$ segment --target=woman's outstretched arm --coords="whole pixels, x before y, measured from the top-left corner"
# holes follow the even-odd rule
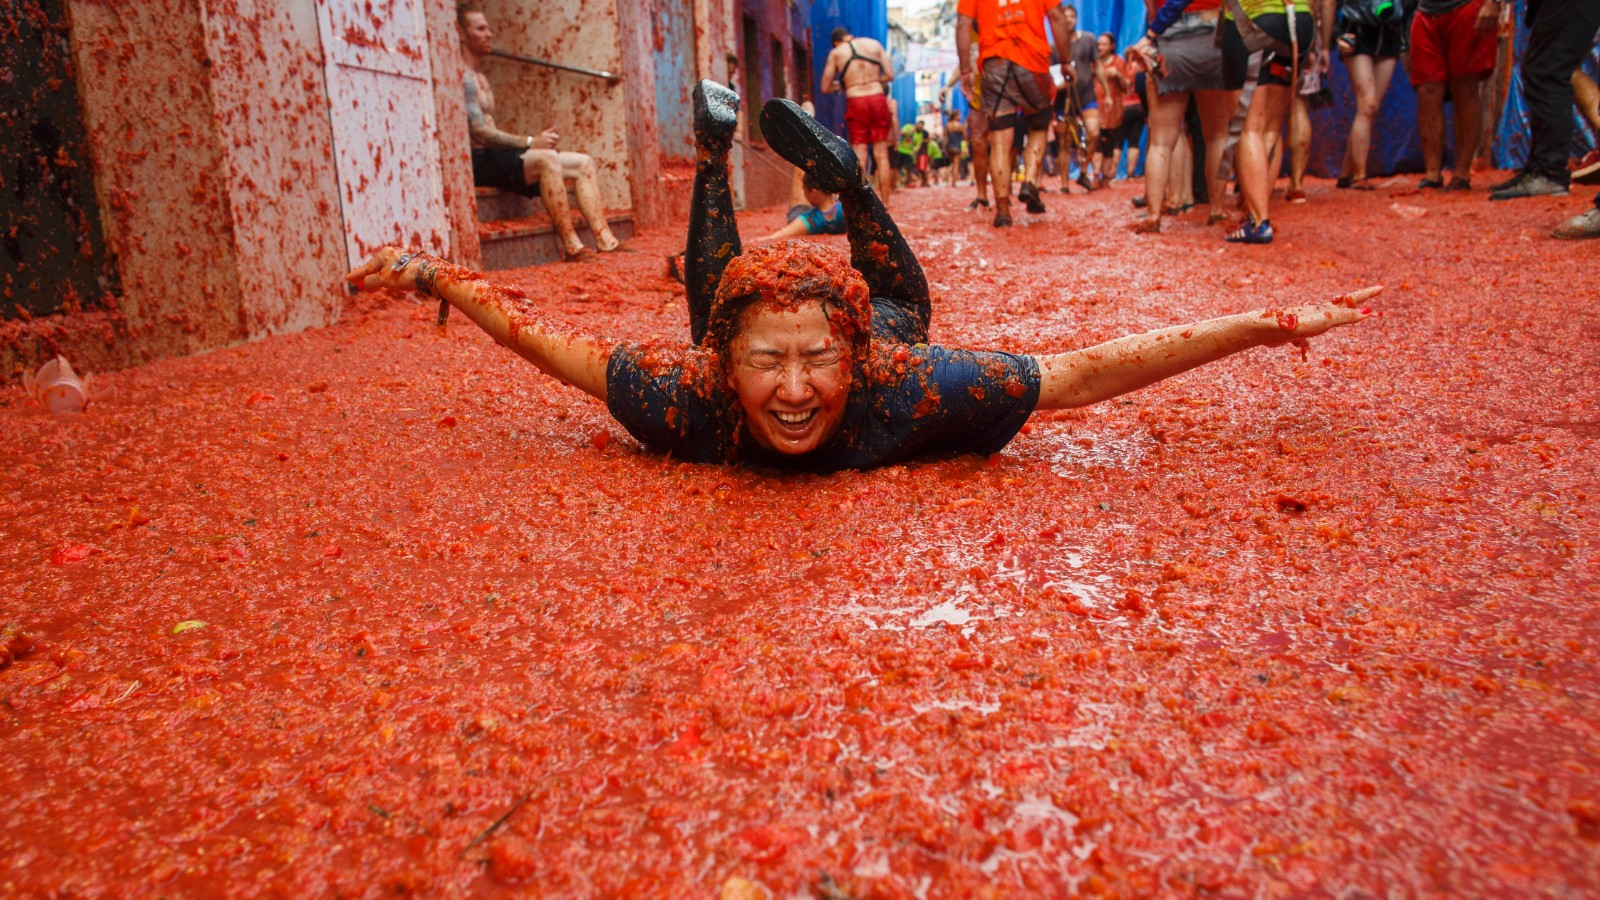
[[[487,282],[471,271],[426,254],[416,254],[398,247],[386,246],[346,277],[349,282],[364,290],[382,289],[415,290],[442,298],[458,309],[503,346],[508,347],[546,373],[600,399],[606,400],[606,368],[615,343],[579,333],[540,314],[522,292]]]
[[[1127,393],[1249,348],[1305,341],[1336,327],[1359,322],[1373,313],[1362,304],[1384,289],[1378,285],[1343,295],[1330,302],[1233,315],[1120,338],[1089,348],[1039,358],[1042,380],[1038,409],[1082,407]]]

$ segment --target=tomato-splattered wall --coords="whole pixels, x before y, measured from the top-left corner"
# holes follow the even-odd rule
[[[348,260],[329,118],[324,52],[314,0],[261,4],[239,0],[165,0],[131,5],[92,0],[70,0],[66,7],[78,93],[106,240],[123,293],[98,310],[75,311],[0,325],[0,379],[10,379],[58,352],[89,369],[104,370],[331,323],[341,313]],[[442,192],[454,256],[476,264],[477,250],[453,5],[449,0],[423,0],[439,143],[461,151],[441,154],[439,178],[415,189]]]
[[[227,195],[238,268],[240,326],[246,339],[329,324],[338,318],[344,294],[338,279],[347,269],[327,111],[321,47],[315,7],[309,2],[258,4],[243,0],[209,0],[203,14],[215,124],[227,167],[217,175],[217,187]],[[194,204],[204,216],[209,198],[193,197]]]

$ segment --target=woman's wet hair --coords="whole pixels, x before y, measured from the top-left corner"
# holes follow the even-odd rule
[[[807,302],[818,301],[834,330],[850,345],[854,361],[865,361],[871,334],[871,307],[868,289],[863,278],[839,253],[814,242],[790,240],[748,250],[733,260],[723,272],[710,314],[704,346],[723,353],[740,332],[746,311],[761,306],[781,311],[797,310]]]

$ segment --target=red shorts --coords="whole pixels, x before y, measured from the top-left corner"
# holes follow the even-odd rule
[[[1442,15],[1429,15],[1418,12],[1413,19],[1410,36],[1411,78],[1414,83],[1432,83],[1467,77],[1483,77],[1492,73],[1496,64],[1497,35],[1494,30],[1481,36],[1475,32],[1474,25],[1479,9],[1486,0],[1473,0]]]
[[[886,95],[880,94],[847,98],[845,125],[849,142],[853,144],[872,144],[887,140],[892,129]]]

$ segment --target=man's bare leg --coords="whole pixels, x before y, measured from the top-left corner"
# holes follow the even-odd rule
[[[1035,130],[1029,130],[1023,150],[1024,181],[1035,186],[1039,184],[1042,173],[1042,165],[1047,147],[1047,129],[1042,129]]]
[[[559,156],[564,178],[572,180],[579,209],[595,236],[597,247],[602,252],[614,251],[620,246],[620,242],[611,231],[605,217],[603,203],[597,181],[595,162],[589,155],[575,152],[561,152]]]
[[[564,256],[571,257],[584,251],[584,246],[572,223],[563,173],[558,154],[550,150],[529,150],[522,155],[525,169],[525,180],[529,183],[538,182],[542,201],[561,242]]]
[[[1482,122],[1482,108],[1478,91],[1479,84],[1483,79],[1472,76],[1450,80],[1451,94],[1455,101],[1454,119],[1455,153],[1455,171],[1450,187],[1454,189],[1464,189],[1469,186],[1472,163],[1479,144]]]
[[[1442,185],[1442,170],[1444,150],[1444,119],[1443,110],[1445,82],[1418,83],[1415,87],[1417,95],[1417,119],[1423,154],[1425,171],[1423,179],[1424,184]]]
[[[995,196],[996,222],[1010,222],[1010,172],[1007,167],[1013,158],[1013,131],[1011,127],[990,129],[989,138],[989,149],[990,177]]]
[[[988,188],[990,173],[989,136],[986,134],[983,140],[969,142],[974,183],[976,188],[976,195],[975,206],[980,200],[982,205],[988,206]]]
[[[890,162],[890,146],[888,140],[872,144],[872,152],[877,168],[876,176],[879,195],[886,203],[894,186],[895,174]]]

